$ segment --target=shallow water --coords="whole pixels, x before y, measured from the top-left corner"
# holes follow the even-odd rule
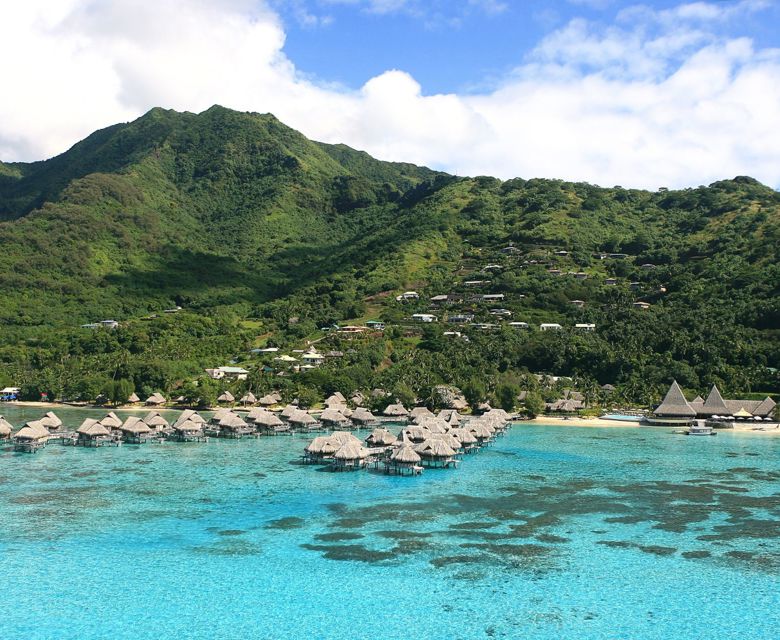
[[[32,456],[0,451],[0,588],[9,598],[0,621],[1,638],[393,638],[410,633],[419,638],[776,638],[780,560],[780,439],[725,433],[715,438],[688,438],[658,429],[549,427],[522,424],[487,450],[466,458],[458,471],[426,470],[422,477],[400,478],[366,472],[337,474],[294,464],[308,439],[301,436],[92,449],[51,446]]]

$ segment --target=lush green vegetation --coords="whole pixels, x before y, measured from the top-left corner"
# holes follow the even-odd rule
[[[601,384],[612,383],[626,401],[650,403],[673,377],[697,393],[716,381],[726,393],[780,392],[780,194],[745,176],[685,191],[649,192],[546,180],[458,178],[410,165],[381,162],[347,147],[313,143],[268,115],[246,114],[215,107],[199,115],[154,109],[137,121],[100,130],[56,159],[30,164],[0,164],[0,382],[21,384],[30,398],[43,391],[72,398],[93,398],[102,391],[120,397],[132,387],[140,394],[157,390],[206,395],[216,392],[212,382],[191,385],[204,369],[237,360],[253,371],[246,385],[258,392],[282,387],[289,395],[382,388],[427,399],[437,383],[458,384],[470,397],[506,404],[517,389],[530,389],[535,404],[547,393],[528,372],[570,376],[594,399]],[[272,359],[250,357],[250,348],[272,344],[291,349],[325,336],[321,347],[345,352],[316,371],[280,377]],[[474,313],[476,321],[501,325],[495,331],[452,327],[440,322],[422,329],[408,320],[415,312]],[[323,326],[378,317],[390,324],[385,334],[348,340],[318,331]],[[507,327],[507,321],[559,322],[565,329],[557,332],[523,331]],[[122,322],[114,331],[78,328],[108,317]],[[431,311],[430,296],[454,293],[457,303]],[[491,304],[470,300],[475,293],[504,293],[505,301]],[[407,288],[420,292],[420,300],[399,304],[394,296]],[[574,323],[595,323],[595,333],[573,331]],[[477,290],[463,285],[472,278],[492,281]],[[499,320],[488,311],[499,306],[513,316]],[[459,330],[469,339],[443,335],[446,328]],[[600,259],[598,253],[625,253],[628,257]],[[185,309],[175,315],[160,312],[177,304]],[[652,304],[647,310],[633,308],[637,299]]]

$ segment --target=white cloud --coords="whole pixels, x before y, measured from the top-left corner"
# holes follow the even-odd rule
[[[43,158],[61,151],[96,128],[135,118],[154,105],[197,112],[217,103],[240,110],[269,111],[314,139],[351,144],[383,159],[411,161],[463,174],[559,178],[644,187],[695,185],[747,173],[776,187],[780,185],[780,128],[780,50],[757,49],[750,39],[718,36],[707,24],[724,20],[725,12],[755,11],[760,3],[690,4],[660,12],[641,7],[612,26],[576,20],[548,35],[499,88],[473,95],[426,95],[413,76],[393,69],[369,80],[357,91],[315,82],[300,72],[284,54],[285,31],[276,15],[253,0],[224,0],[218,4],[202,0],[29,0],[0,4],[0,55],[7,61],[0,105],[0,157],[6,160]],[[386,7],[403,0],[374,0]]]

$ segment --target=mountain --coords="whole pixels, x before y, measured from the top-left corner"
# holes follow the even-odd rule
[[[694,388],[716,380],[729,389],[777,389],[779,306],[780,194],[747,176],[689,190],[650,192],[552,180],[461,178],[407,164],[382,162],[349,147],[312,142],[268,114],[240,113],[216,106],[198,115],[154,109],[136,121],[99,130],[60,156],[39,163],[0,163],[0,315],[4,330],[0,351],[6,379],[31,379],[54,370],[59,380],[92,371],[101,378],[127,375],[152,361],[163,370],[166,351],[179,353],[177,369],[154,383],[170,387],[217,358],[245,358],[248,347],[272,341],[284,345],[319,336],[318,325],[379,315],[402,326],[410,312],[428,310],[430,295],[462,291],[461,307],[486,320],[495,319],[485,307],[471,303],[463,282],[490,262],[499,262],[500,271],[471,279],[491,280],[489,292],[506,294],[506,306],[517,320],[597,323],[595,336],[472,337],[467,355],[481,361],[462,366],[488,375],[532,369],[637,385],[637,375],[659,383],[674,374]],[[360,377],[420,388],[419,369],[429,370],[427,381],[463,382],[463,371],[448,376],[445,366],[422,361],[453,356],[453,345],[429,334],[419,349],[413,335],[366,346]],[[110,338],[77,329],[81,324],[114,317],[127,325]],[[178,304],[185,308],[181,318],[143,324],[141,318]],[[393,297],[408,287],[420,292],[422,302],[400,306]],[[639,298],[653,304],[646,314],[638,313],[631,304]],[[589,276],[550,276],[552,268]],[[601,252],[627,254],[623,257],[600,259]],[[609,275],[619,279],[615,287],[603,283]],[[570,304],[575,298],[587,301],[583,308]],[[500,251],[511,243],[512,256]]]

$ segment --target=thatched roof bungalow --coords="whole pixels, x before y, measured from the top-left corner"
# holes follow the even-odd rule
[[[114,412],[110,412],[99,421],[102,425],[111,430],[120,428],[123,422]]]
[[[87,417],[77,429],[77,443],[83,446],[97,446],[101,441],[109,439],[111,435],[108,427],[96,420]]]
[[[285,423],[276,415],[262,408],[259,412],[254,415],[253,423],[259,432],[270,434],[282,433],[288,431],[290,426]]]
[[[383,413],[385,416],[394,417],[408,417],[409,413],[405,407],[402,404],[399,403],[395,404],[391,404],[387,406]]]
[[[376,417],[368,409],[361,407],[357,407],[350,417],[353,422],[360,425],[365,425],[373,423],[377,421]]]
[[[281,396],[278,392],[274,392],[261,397],[257,402],[263,406],[273,406],[279,404],[282,400]]]
[[[39,448],[45,446],[51,434],[41,421],[31,421],[24,424],[22,428],[13,435],[15,451],[35,452]]]
[[[149,426],[153,430],[160,431],[169,428],[169,423],[159,412],[155,411],[151,411],[143,418],[143,422]]]
[[[41,424],[49,431],[55,431],[62,427],[63,423],[61,419],[53,412],[49,410],[40,420]]]
[[[427,441],[415,449],[422,459],[423,464],[427,466],[443,468],[456,465],[456,461],[455,457],[456,453],[447,443],[440,439],[432,439]]]
[[[288,418],[288,422],[296,427],[301,427],[310,428],[318,424],[317,420],[307,412],[297,408]]]
[[[235,403],[235,398],[232,393],[226,390],[222,394],[218,396],[217,401],[220,403]]]
[[[320,420],[324,426],[340,426],[348,423],[349,419],[337,410],[330,408],[324,410],[320,416]]]
[[[165,397],[161,394],[156,392],[149,396],[144,403],[148,406],[160,406],[164,405],[167,401]]]
[[[347,442],[340,447],[333,455],[333,467],[337,470],[354,470],[362,468],[369,453],[367,449],[360,444],[353,442]]]
[[[138,395],[134,392],[128,397],[127,402],[130,404],[135,404],[140,403],[140,399]]]
[[[13,426],[2,416],[0,416],[0,440],[5,440],[10,438],[13,430]]]
[[[391,454],[389,459],[386,463],[386,467],[389,472],[418,474],[423,470],[420,465],[421,457],[407,441],[403,441],[400,447],[396,448]]]
[[[380,428],[376,428],[372,432],[364,441],[371,447],[383,447],[390,446],[396,443],[397,439],[391,432],[386,429]]]
[[[120,429],[124,441],[129,443],[138,444],[145,442],[152,430],[143,420],[136,416],[129,416],[121,426]]]
[[[174,437],[178,440],[183,442],[192,441],[196,441],[204,438],[204,427],[203,423],[198,423],[189,418],[182,421],[177,420],[173,427]]]

